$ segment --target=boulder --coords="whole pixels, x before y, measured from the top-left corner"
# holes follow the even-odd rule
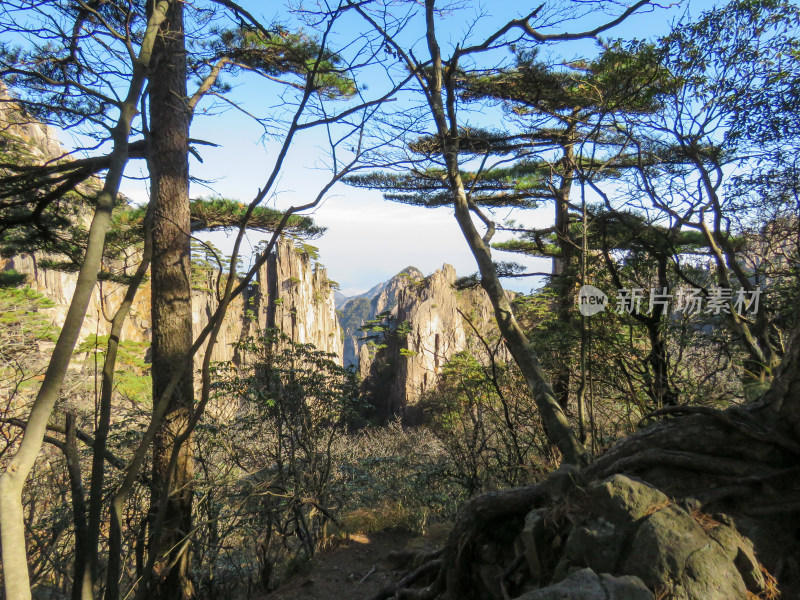
[[[532,578],[534,582],[541,582],[543,574],[541,553],[548,551],[545,547],[544,528],[544,519],[546,512],[543,508],[531,511],[526,517],[524,526],[520,536],[526,561]]]
[[[751,543],[740,535],[727,517],[713,518],[700,512],[698,504],[678,504],[654,487],[622,475],[615,475],[587,488],[579,510],[571,509],[569,523],[562,525],[562,535],[566,534],[566,541],[554,571],[547,581],[575,584],[576,573],[584,573],[579,580],[590,586],[584,572],[588,569],[593,573],[609,573],[615,576],[632,576],[651,590],[666,591],[672,600],[746,600],[748,592],[759,593],[764,589],[764,579]]]
[[[622,567],[623,572],[639,576],[652,589],[665,587],[671,591],[671,597],[675,600],[732,600],[747,597],[746,586],[730,554],[717,543],[691,515],[676,505],[671,505],[648,516],[632,537],[627,555]]]
[[[627,576],[617,577],[607,574],[598,575],[589,568],[576,571],[560,582],[537,590],[532,590],[520,596],[515,600],[653,600],[654,596],[647,588],[642,581],[635,577]]]
[[[556,569],[555,579],[561,578],[565,572],[567,565],[580,565],[589,567],[598,572],[614,572],[617,567],[625,538],[625,531],[620,527],[616,527],[604,518],[600,517],[596,519],[590,519],[582,525],[574,528],[567,539],[561,561]]]
[[[592,513],[600,515],[615,525],[626,524],[639,519],[659,508],[669,504],[669,498],[663,493],[655,488],[640,481],[621,475],[617,474],[590,488],[589,492],[592,508]]]

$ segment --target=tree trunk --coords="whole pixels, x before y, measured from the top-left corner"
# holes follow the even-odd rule
[[[456,93],[452,76],[456,70],[454,65],[447,65],[447,107],[443,95],[443,81],[445,73],[435,32],[434,17],[434,0],[426,0],[427,41],[432,60],[432,69],[428,79],[428,100],[443,150],[443,156],[447,169],[447,181],[454,205],[456,219],[479,268],[481,283],[493,307],[499,330],[511,354],[527,382],[532,394],[549,440],[559,449],[565,462],[575,464],[585,464],[588,460],[587,452],[571,428],[539,363],[538,358],[524,332],[516,320],[491,258],[489,242],[494,230],[493,224],[487,224],[489,230],[484,238],[479,234],[470,214],[470,206],[460,172],[458,158],[458,124],[456,120],[455,101]]]
[[[800,439],[800,325],[797,325],[787,346],[787,350],[780,365],[776,370],[776,374],[769,390],[762,399],[763,406],[777,417],[777,420],[790,429],[796,439]]]
[[[562,146],[562,157],[560,163],[560,186],[556,189],[554,198],[555,208],[555,230],[558,255],[553,257],[553,276],[550,283],[556,292],[556,299],[554,306],[558,321],[558,335],[563,337],[557,353],[558,370],[553,379],[553,391],[557,401],[564,410],[568,410],[572,367],[571,360],[573,345],[575,290],[576,275],[574,265],[574,259],[577,249],[570,231],[569,203],[574,173],[574,145],[566,144]],[[571,122],[564,135],[570,139],[574,138],[574,122]]]
[[[160,1],[149,17],[147,32],[143,40],[138,58],[134,60],[131,79],[126,98],[120,107],[120,116],[112,133],[114,144],[105,181],[89,231],[86,250],[66,318],[29,417],[20,447],[0,479],[0,532],[2,536],[2,556],[6,599],[27,600],[31,595],[25,544],[24,516],[21,496],[24,484],[41,449],[47,424],[58,397],[100,270],[106,234],[110,225],[113,207],[128,157],[128,141],[132,122],[136,114],[152,52],[155,32],[168,9],[169,1]]]
[[[460,198],[457,202],[456,214],[459,224],[479,267],[483,287],[493,307],[498,327],[511,354],[526,380],[537,406],[548,438],[561,452],[565,462],[576,464],[585,464],[588,459],[584,448],[571,428],[561,407],[557,401],[545,374],[542,370],[537,357],[524,332],[515,319],[510,305],[494,268],[489,249],[475,229],[464,199]]]
[[[90,480],[87,531],[86,562],[91,577],[84,578],[83,585],[90,598],[93,593],[93,586],[99,575],[98,560],[104,501],[105,462],[112,415],[112,398],[117,358],[123,325],[130,311],[136,294],[149,269],[152,253],[151,226],[153,205],[149,204],[144,222],[144,246],[141,261],[113,318],[102,373],[100,405],[94,445]]]
[[[182,3],[174,3],[161,27],[155,48],[156,64],[151,77],[150,100],[150,154],[151,198],[155,205],[152,229],[152,358],[153,398],[159,398],[174,372],[183,370],[192,345],[192,336],[188,146],[190,115],[186,102],[186,62]],[[193,468],[189,442],[180,447],[176,470],[168,473],[175,438],[180,435],[190,416],[194,399],[192,369],[188,369],[170,399],[164,421],[154,439],[151,508],[151,526],[161,502],[166,502],[166,517],[161,531],[150,529],[150,550],[158,559],[151,586],[152,596],[159,600],[186,600],[195,596],[190,574],[191,553],[185,541],[191,530]]]
[[[70,484],[75,532],[75,544],[72,587],[71,596],[72,600],[91,600],[93,595],[91,586],[92,578],[87,559],[88,532],[87,527],[87,512],[81,470],[80,457],[77,447],[76,437],[75,414],[70,412],[66,416],[64,452]]]

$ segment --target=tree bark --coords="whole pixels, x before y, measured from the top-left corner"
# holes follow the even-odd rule
[[[184,371],[184,376],[171,396],[163,424],[156,434],[153,451],[153,483],[150,515],[151,527],[161,501],[166,503],[166,514],[162,531],[150,530],[150,552],[159,557],[151,584],[152,596],[159,600],[187,600],[195,596],[190,574],[190,550],[183,544],[191,529],[193,466],[189,443],[182,445],[176,468],[173,473],[168,472],[175,441],[188,421],[194,400],[192,368],[185,370],[185,362],[191,358],[192,335],[188,145],[190,114],[187,104],[186,79],[186,56],[183,23],[183,3],[174,3],[161,26],[154,51],[156,58],[150,89],[150,156],[151,198],[155,204],[152,229],[152,356],[153,398],[160,398],[174,371]]]
[[[790,429],[796,439],[800,440],[800,325],[796,325],[781,363],[777,369],[770,388],[763,398],[761,403],[777,420]]]

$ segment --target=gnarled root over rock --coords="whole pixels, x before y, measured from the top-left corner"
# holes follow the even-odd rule
[[[461,513],[442,556],[435,566],[424,564],[404,580],[409,585],[398,585],[375,598],[515,600],[743,600],[778,598],[777,583],[761,562],[780,577],[785,598],[794,598],[798,577],[798,491],[800,471],[792,441],[767,435],[753,428],[745,411],[713,414],[700,411],[650,428],[626,440],[583,470],[566,466],[534,486],[484,494],[472,500]]]

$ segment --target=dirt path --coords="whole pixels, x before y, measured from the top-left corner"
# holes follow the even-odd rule
[[[407,549],[418,550],[435,550],[443,538],[439,536],[415,537],[410,534],[396,531],[385,531],[373,534],[355,534],[348,540],[339,542],[335,547],[317,555],[307,571],[293,576],[279,588],[253,600],[367,600],[388,584],[399,580],[406,569],[399,569],[388,558],[390,552]]]

